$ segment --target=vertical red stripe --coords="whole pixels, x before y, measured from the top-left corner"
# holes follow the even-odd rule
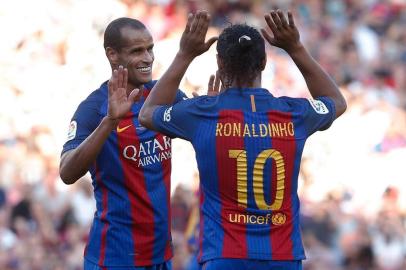
[[[246,210],[238,206],[237,189],[237,160],[233,158],[229,158],[229,150],[244,150],[244,141],[243,137],[237,136],[224,136],[229,134],[224,134],[224,130],[225,124],[231,123],[240,123],[243,128],[244,118],[243,113],[239,111],[223,111],[219,113],[218,125],[223,125],[223,130],[216,137],[216,152],[218,171],[218,190],[221,201],[221,220],[224,233],[222,256],[232,256],[237,254],[241,256],[245,257],[247,253],[246,232],[246,228],[245,224],[233,223],[229,221],[229,216],[233,214],[244,214]]]
[[[285,170],[285,186],[283,202],[280,210],[273,211],[273,215],[278,213],[282,213],[286,215],[286,222],[281,225],[275,225],[271,223],[270,239],[273,253],[279,254],[271,258],[274,259],[293,260],[293,244],[291,238],[293,227],[292,202],[291,198],[292,194],[292,178],[294,167],[296,148],[296,144],[293,137],[289,138],[283,137],[285,138],[280,139],[274,136],[272,139],[272,148],[280,152],[284,158]],[[282,113],[277,111],[270,111],[268,115],[270,123],[289,123],[291,120],[291,114]],[[276,189],[276,183],[273,183],[271,194],[275,195]],[[276,170],[275,165],[272,171]],[[282,256],[280,259],[278,255]],[[276,175],[272,175],[275,177],[276,180]]]
[[[166,204],[168,207],[168,214],[167,218],[168,222],[168,239],[170,239],[171,229],[171,209],[170,198],[171,184],[170,180],[171,174],[171,159],[163,159],[161,162],[163,178],[164,183],[166,190]],[[166,260],[172,257],[172,253],[173,253],[171,246],[171,242],[167,241],[165,248],[165,252],[164,256]],[[165,144],[164,138],[162,134],[158,134],[157,133],[156,138],[163,147]],[[168,138],[167,136],[166,140],[170,140],[169,136]]]
[[[143,168],[138,166],[139,159],[137,152],[135,157],[136,161],[125,158],[123,154],[122,154],[125,147],[129,145],[134,145],[138,152],[140,148],[139,145],[140,142],[134,125],[131,117],[127,117],[119,122],[119,127],[122,128],[129,126],[127,129],[117,134],[120,154],[120,158],[124,175],[124,183],[128,191],[128,197],[130,201],[132,222],[133,222],[132,231],[132,236],[134,244],[134,264],[138,266],[141,261],[143,265],[148,264],[152,264],[154,237],[154,219],[153,208],[147,192]],[[128,149],[127,155],[132,156],[133,154],[132,149]]]
[[[103,225],[103,227],[101,237],[101,241],[100,254],[98,263],[100,266],[104,265],[105,256],[106,250],[106,236],[109,225],[107,218],[106,220],[108,205],[108,192],[100,176],[100,174],[99,170],[97,166],[95,166],[96,172],[96,179],[101,188],[102,192],[102,209],[103,207],[102,213],[100,219]]]

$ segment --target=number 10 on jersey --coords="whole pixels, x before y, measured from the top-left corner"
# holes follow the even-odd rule
[[[282,154],[278,151],[274,149],[265,149],[256,157],[252,173],[253,177],[253,184],[254,198],[258,208],[262,210],[279,210],[282,206],[284,196],[285,184],[285,163]],[[229,157],[235,159],[236,159],[237,183],[237,189],[238,205],[247,209],[248,193],[247,184],[248,182],[247,175],[247,154],[246,150],[229,150]],[[266,203],[264,196],[264,170],[265,164],[268,159],[274,160],[276,165],[276,190],[273,201],[270,205]]]

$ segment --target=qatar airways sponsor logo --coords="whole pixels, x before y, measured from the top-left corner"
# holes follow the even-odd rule
[[[163,136],[163,142],[161,142],[155,138],[151,140],[141,142],[139,145],[129,145],[125,146],[122,152],[124,158],[134,161],[138,167],[145,166],[153,164],[157,162],[162,162],[163,160],[167,160],[171,158],[171,140],[168,136]]]

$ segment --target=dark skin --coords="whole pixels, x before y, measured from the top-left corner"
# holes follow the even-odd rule
[[[77,148],[66,152],[62,155],[60,163],[60,175],[65,184],[73,184],[85,174],[100,152],[104,143],[112,131],[117,128],[119,122],[130,110],[132,106],[140,97],[142,93],[143,84],[151,80],[152,76],[152,64],[154,60],[152,37],[146,29],[142,29],[122,28],[121,33],[124,46],[118,50],[110,47],[106,48],[105,52],[112,68],[112,76],[108,83],[108,112],[99,125]]]
[[[313,98],[325,96],[329,97],[333,100],[336,110],[336,117],[339,117],[346,109],[346,102],[343,96],[334,82],[329,76],[309,54],[300,41],[300,36],[291,12],[287,12],[287,19],[281,10],[276,11],[272,10],[269,14],[265,14],[264,18],[272,34],[265,29],[261,29],[262,34],[266,40],[270,45],[278,47],[284,50],[288,53],[299,69],[304,77],[310,92]],[[194,58],[207,51],[210,46],[214,43],[213,38],[206,42],[205,39],[210,18],[207,12],[201,11],[194,16],[189,16],[187,24],[181,39],[179,51],[169,68],[154,87],[144,104],[139,115],[139,120],[141,124],[151,129],[154,129],[152,118],[154,112],[159,106],[168,104],[163,101],[169,96],[173,95],[188,67]],[[243,88],[256,87],[261,87],[261,73],[259,72],[253,81],[238,86]],[[217,59],[219,70],[222,70],[223,61],[218,57]],[[232,81],[229,87],[236,87],[236,82]]]
[[[147,29],[135,29],[126,27],[121,30],[123,47],[118,50],[110,47],[106,48],[105,52],[112,69],[112,76],[108,83],[108,112],[99,125],[88,138],[84,141],[76,148],[66,152],[62,155],[60,163],[60,175],[65,184],[73,184],[85,174],[91,165],[95,161],[105,142],[112,131],[117,128],[119,122],[130,110],[134,103],[137,102],[142,94],[144,84],[152,80],[152,65],[154,60],[153,47],[154,45],[152,37]],[[213,95],[217,94],[219,90],[218,79],[214,85],[214,76],[209,81],[208,95]],[[173,103],[176,94],[170,96],[164,102]]]

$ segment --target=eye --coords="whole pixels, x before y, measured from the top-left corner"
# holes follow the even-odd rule
[[[140,48],[136,48],[130,51],[132,54],[138,54],[142,52],[142,49]]]

